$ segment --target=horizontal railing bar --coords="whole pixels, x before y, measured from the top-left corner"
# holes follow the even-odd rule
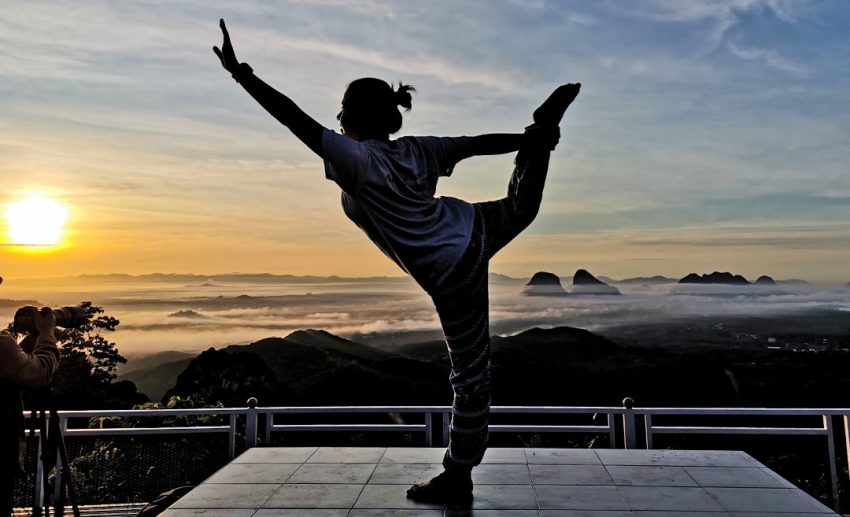
[[[135,516],[143,508],[148,504],[146,503],[114,503],[110,504],[100,504],[86,505],[82,504],[78,505],[81,514],[87,516],[119,515],[124,516],[130,515]],[[21,510],[25,510],[25,515],[32,515],[32,508],[28,507],[17,509],[19,515]],[[12,515],[17,515],[14,511]]]
[[[341,431],[409,431],[424,432],[427,427],[423,424],[413,424],[409,425],[401,424],[306,424],[304,425],[274,425],[271,427],[272,431],[283,431],[287,432],[304,431],[330,431],[334,432]]]
[[[92,436],[145,435],[167,435],[190,434],[229,433],[231,427],[227,426],[199,426],[195,427],[172,427],[150,428],[113,428],[91,429],[69,429],[62,432],[67,436]]]
[[[264,414],[272,413],[276,414],[323,413],[382,413],[386,412],[401,413],[439,413],[451,411],[451,406],[287,406],[285,407],[258,407],[256,412]],[[549,414],[567,414],[574,413],[579,414],[586,413],[590,414],[597,413],[623,414],[625,408],[609,407],[584,407],[546,406],[492,406],[490,409],[491,413],[521,414],[526,413]]]
[[[144,409],[122,410],[90,410],[58,411],[59,417],[70,418],[102,417],[105,416],[128,417],[132,416],[143,417],[176,416],[196,416],[245,414],[248,408],[188,408],[186,409]]]
[[[764,416],[815,416],[838,415],[850,415],[850,409],[844,408],[730,408],[722,407],[700,408],[685,408],[660,407],[656,408],[633,408],[634,414],[669,415],[689,416],[696,415],[741,415]]]
[[[331,431],[350,430],[400,431],[422,431],[426,430],[426,425],[383,424],[309,424],[301,425],[293,424],[275,425],[270,428],[274,431],[308,431],[327,430]],[[555,425],[489,425],[490,432],[564,432],[587,433],[608,433],[611,429],[607,426]]]
[[[698,408],[649,407],[645,408],[632,408],[633,414],[670,415],[686,416],[693,415],[807,416],[850,415],[850,408],[744,408],[716,407]],[[119,417],[198,416],[221,415],[244,415],[248,408],[188,408],[182,409],[89,410],[59,411],[59,415],[64,418]],[[257,407],[256,411],[263,414],[310,413],[439,413],[451,411],[451,406],[289,406],[285,407]],[[546,414],[571,414],[594,413],[620,415],[627,410],[621,407],[542,406],[493,406],[490,413],[523,414],[527,413]],[[29,410],[23,413],[28,418]]]
[[[451,407],[435,406],[290,406],[286,407],[258,407],[257,412],[261,414],[289,414],[330,413],[421,413],[451,411]]]
[[[584,414],[582,413],[592,414],[597,413],[618,415],[627,411],[622,407],[596,407],[574,406],[491,406],[491,413],[500,413],[519,414],[528,413],[551,414]]]
[[[769,435],[775,434],[782,435],[826,435],[827,431],[822,428],[798,428],[776,427],[723,427],[719,426],[713,427],[681,426],[677,427],[671,426],[652,426],[650,431],[654,434],[739,434],[756,435],[760,434]]]
[[[579,425],[489,425],[489,432],[558,432],[571,433],[602,433],[607,434],[611,431],[609,426],[595,426],[589,425],[585,426]]]

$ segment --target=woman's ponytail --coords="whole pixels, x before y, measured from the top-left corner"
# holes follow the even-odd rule
[[[410,111],[412,107],[412,97],[411,93],[416,91],[414,87],[410,85],[406,85],[399,81],[397,87],[393,92],[396,105],[403,107],[406,111]]]

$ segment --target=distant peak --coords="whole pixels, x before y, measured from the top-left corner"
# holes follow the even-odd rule
[[[755,282],[755,284],[760,285],[776,285],[776,283],[774,279],[769,276],[765,275],[761,275]]]
[[[310,328],[308,329],[302,329],[296,330],[287,335],[285,339],[296,339],[306,337],[316,336],[331,337],[338,337],[324,330],[318,329],[314,329]]]
[[[541,271],[534,274],[530,280],[527,285],[561,285],[560,278],[556,275],[549,272],[545,272]]]
[[[751,283],[747,279],[740,275],[734,275],[729,272],[716,272],[700,275],[696,273],[690,273],[679,281],[679,283],[713,284],[747,285]]]
[[[585,269],[578,269],[573,276],[573,285],[590,284],[605,284]]]
[[[616,288],[600,280],[584,269],[578,269],[573,276],[573,285],[572,294],[579,295],[621,295],[620,291]]]
[[[523,290],[523,294],[529,296],[562,296],[568,294],[561,285],[560,278],[553,273],[540,271],[534,274]]]

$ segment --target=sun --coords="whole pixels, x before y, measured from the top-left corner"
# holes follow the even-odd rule
[[[7,206],[6,211],[7,234],[11,245],[18,246],[52,247],[60,244],[63,234],[64,227],[67,220],[69,211],[66,206],[42,194],[33,193],[25,195],[22,199]]]

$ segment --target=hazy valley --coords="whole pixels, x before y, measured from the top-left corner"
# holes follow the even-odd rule
[[[112,337],[135,370],[133,362],[148,354],[169,351],[196,353],[207,348],[249,343],[268,337],[283,336],[300,329],[320,329],[370,345],[388,348],[401,344],[441,338],[439,324],[429,298],[409,279],[388,277],[356,279],[233,274],[208,277],[196,275],[87,276],[48,280],[7,281],[0,295],[0,320],[10,321],[16,307],[34,301],[53,306],[91,300],[122,322]],[[850,334],[850,287],[843,285],[814,285],[802,283],[781,283],[775,286],[679,284],[661,277],[621,281],[598,277],[620,290],[621,296],[523,296],[527,280],[491,274],[491,332],[496,335],[508,335],[536,327],[567,326],[586,329],[604,336],[645,345],[665,345],[697,343],[768,345],[768,339],[797,334],[821,334],[825,337]],[[571,276],[559,278],[569,291]]]

